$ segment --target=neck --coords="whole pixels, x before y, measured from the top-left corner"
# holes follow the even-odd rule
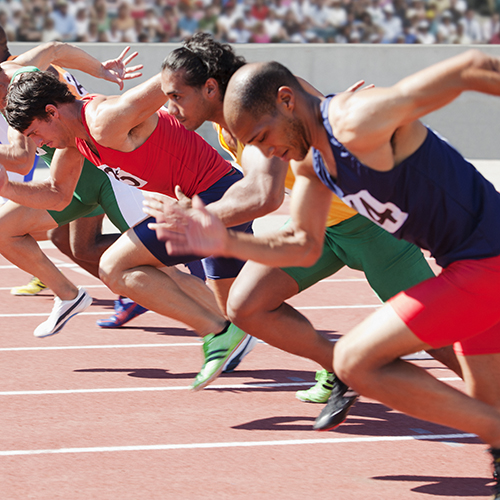
[[[315,147],[317,149],[321,149],[322,140],[324,136],[324,132],[321,113],[321,104],[324,99],[309,94],[305,94],[302,105],[303,105],[304,112],[302,118],[305,128],[306,138],[307,142],[311,147]]]
[[[76,138],[79,138],[87,141],[91,139],[90,138],[87,132],[86,128],[83,123],[82,116],[82,110],[84,101],[80,100],[76,100],[76,101],[68,105],[64,105],[64,109],[62,111],[65,117],[66,126]]]

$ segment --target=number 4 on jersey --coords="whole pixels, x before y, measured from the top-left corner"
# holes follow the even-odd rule
[[[371,195],[366,189],[354,194],[344,196],[342,199],[345,203],[353,208],[359,213],[391,233],[395,233],[404,223],[408,217],[408,213],[403,212],[401,209],[391,202],[382,203]]]

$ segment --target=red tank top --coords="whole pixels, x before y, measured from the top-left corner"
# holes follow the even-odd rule
[[[195,132],[188,131],[162,107],[158,112],[159,121],[151,136],[136,150],[129,152],[123,152],[101,146],[94,141],[98,156],[92,151],[86,141],[76,138],[76,146],[85,157],[108,174],[112,173],[118,180],[145,190],[162,193],[175,198],[174,188],[177,184],[188,197],[206,190],[230,171],[232,167],[230,163],[223,159],[214,148]],[[87,131],[91,136],[85,119],[85,107],[94,96],[88,96],[82,110],[82,120]]]

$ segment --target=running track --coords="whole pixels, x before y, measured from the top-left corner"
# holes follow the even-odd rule
[[[74,318],[59,335],[45,339],[35,339],[31,332],[51,312],[52,295],[49,291],[36,297],[14,297],[9,294],[10,287],[25,283],[30,277],[0,258],[0,297],[1,315],[0,357],[3,375],[0,384],[0,500],[63,500],[320,499],[472,499],[489,497],[489,457],[478,439],[455,430],[423,422],[392,411],[377,402],[362,398],[353,408],[345,424],[334,431],[319,434],[310,428],[321,407],[296,401],[294,392],[313,383],[315,363],[283,353],[260,342],[235,373],[221,376],[212,387],[198,393],[189,392],[189,385],[201,365],[201,345],[196,335],[181,324],[148,312],[120,330],[101,330],[94,321],[111,313],[114,296],[96,279],[83,272],[50,246],[46,252],[72,281],[87,287],[95,301],[86,312]],[[378,301],[359,272],[344,270],[290,301],[311,319],[316,328],[336,339],[377,307]],[[453,373],[421,355],[415,362],[456,387],[464,387]]]

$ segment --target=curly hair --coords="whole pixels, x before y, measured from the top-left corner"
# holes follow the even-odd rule
[[[47,120],[48,114],[46,110],[48,104],[56,105],[66,103],[71,103],[75,101],[75,97],[69,90],[66,84],[62,83],[57,77],[50,72],[40,72],[21,73],[16,80],[10,84],[6,100],[5,116],[10,126],[16,130],[22,133],[31,125],[34,119]]]
[[[235,71],[246,63],[245,59],[241,56],[237,56],[229,44],[222,44],[214,40],[210,34],[206,33],[196,33],[185,41],[182,47],[176,49],[171,52],[162,63],[162,71],[167,70],[174,72],[180,70],[184,70],[184,82],[189,86],[198,88],[204,85],[209,78],[213,78],[217,81],[222,98],[224,97],[229,80]]]

